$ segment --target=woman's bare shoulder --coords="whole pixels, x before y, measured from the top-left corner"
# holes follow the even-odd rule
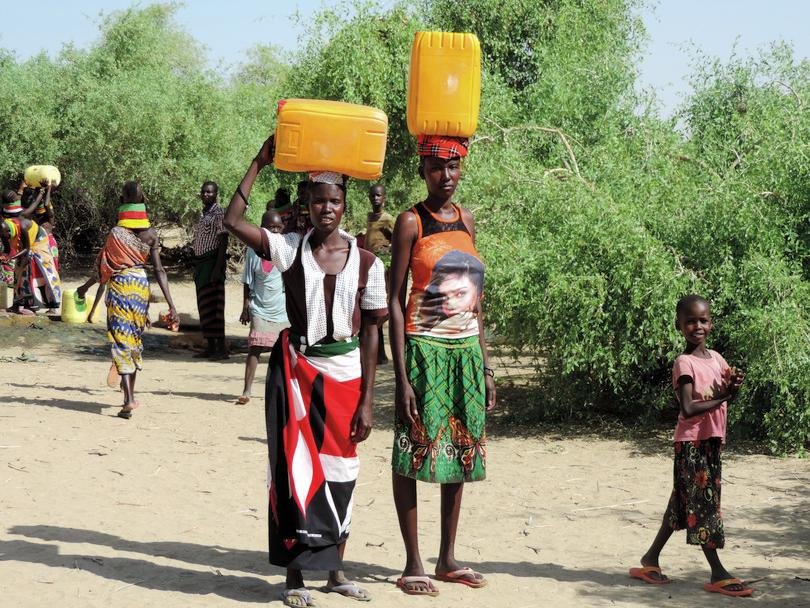
[[[151,228],[137,232],[136,234],[140,240],[151,247],[159,244],[159,240],[157,232],[154,228],[150,227]]]

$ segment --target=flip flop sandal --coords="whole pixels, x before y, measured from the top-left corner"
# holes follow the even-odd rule
[[[477,588],[484,587],[487,583],[486,579],[479,573],[468,567],[464,567],[459,569],[442,574],[435,574],[436,580],[446,582],[459,583],[472,588]]]
[[[132,412],[140,406],[140,402],[136,402],[133,406],[122,406],[121,410],[118,412],[117,416],[124,419],[130,419],[132,416]]]
[[[237,404],[243,405],[248,403],[250,402],[250,398],[249,396],[241,395],[237,400]]]
[[[746,586],[745,582],[737,578],[732,578],[704,584],[704,591],[712,593],[719,593],[723,595],[734,597],[750,597],[753,593],[753,589]],[[743,589],[733,591],[725,588],[735,584],[743,587]]]
[[[355,582],[348,582],[332,586],[327,585],[324,589],[328,592],[335,593],[360,601],[370,601],[371,599],[366,590],[362,589]]]
[[[317,606],[308,589],[301,587],[303,588],[291,589],[286,589],[280,594],[280,598],[285,606],[292,608],[300,608]],[[299,602],[292,598],[298,598]]]
[[[630,577],[639,579],[648,584],[656,585],[672,583],[672,579],[669,578],[662,574],[660,567],[655,567],[650,566],[638,568],[639,567],[630,568],[629,573]],[[660,578],[656,578],[649,576],[652,573],[658,574]]]
[[[405,593],[409,595],[422,595],[434,597],[438,595],[439,591],[433,584],[429,577],[425,575],[413,575],[411,576],[402,576],[396,581],[396,585]],[[417,583],[420,583],[426,586],[428,590],[424,590],[409,588],[408,585],[413,585]]]

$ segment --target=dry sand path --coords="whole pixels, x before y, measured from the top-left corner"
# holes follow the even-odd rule
[[[250,405],[237,406],[245,355],[237,354],[225,362],[195,361],[187,350],[166,348],[172,336],[160,329],[149,332],[144,370],[137,380],[142,407],[129,422],[115,417],[122,396],[104,385],[109,360],[102,325],[76,327],[40,322],[41,329],[0,324],[0,607],[226,607],[275,601],[285,581],[281,570],[267,564],[264,424],[261,372]],[[671,457],[664,440],[620,441],[594,433],[571,437],[499,427],[488,444],[489,480],[466,487],[457,550],[457,559],[485,573],[491,583],[481,591],[439,582],[440,594],[436,599],[407,597],[393,585],[405,560],[391,497],[389,468],[392,379],[390,365],[379,372],[377,428],[361,448],[362,467],[347,558],[347,572],[371,592],[375,606],[412,607],[726,606],[736,601],[702,592],[708,573],[700,553],[677,534],[663,555],[663,566],[678,583],[657,588],[632,581],[625,576],[654,536],[670,489]],[[726,455],[723,500],[729,543],[722,556],[730,570],[744,579],[759,579],[755,598],[740,603],[789,608],[810,605],[810,462],[731,451]],[[438,487],[419,485],[422,556],[432,570],[438,546]],[[236,338],[247,333],[237,322],[241,286],[228,287],[228,333]],[[319,607],[354,606],[353,600],[318,592],[326,574],[318,572],[312,582]],[[194,315],[193,285],[175,282],[172,286],[180,310]]]

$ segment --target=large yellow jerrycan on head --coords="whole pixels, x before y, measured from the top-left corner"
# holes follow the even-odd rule
[[[290,172],[331,171],[366,180],[372,180],[381,176],[386,149],[388,120],[384,111],[372,107],[335,101],[302,99],[287,99],[279,102],[275,144],[274,164],[277,169]]]
[[[480,102],[481,72],[480,43],[473,33],[430,32],[417,32],[412,43],[407,103],[407,125],[411,135],[439,135],[469,137],[473,135],[477,127]]]
[[[61,181],[61,175],[57,167],[49,165],[32,165],[27,168],[24,173],[24,180],[29,187],[34,188],[39,188],[43,180],[47,180],[52,186],[58,186]]]

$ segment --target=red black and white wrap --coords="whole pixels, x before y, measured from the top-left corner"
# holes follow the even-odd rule
[[[330,570],[343,569],[337,546],[348,538],[352,515],[353,495],[359,470],[359,460],[355,444],[350,439],[350,426],[360,398],[360,351],[357,347],[347,353],[323,357],[302,355],[290,339],[290,330],[283,330],[272,353],[268,372],[265,411],[268,442],[269,538],[270,562],[279,566],[307,570]]]

